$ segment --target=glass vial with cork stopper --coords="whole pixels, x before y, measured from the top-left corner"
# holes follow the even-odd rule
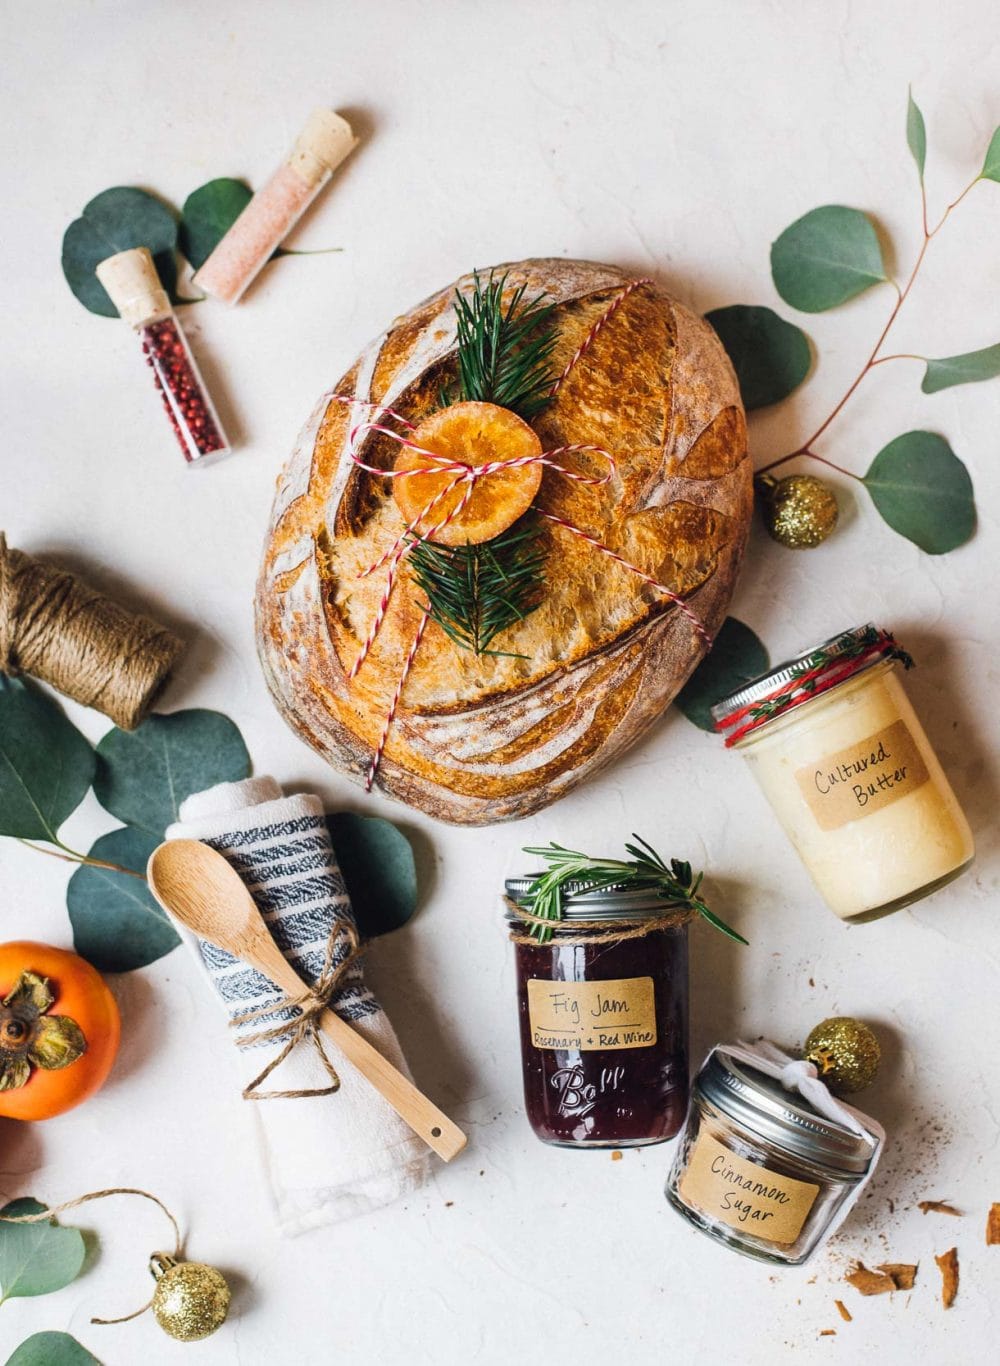
[[[329,108],[314,109],[285,161],[255,195],[195,275],[194,283],[208,294],[230,305],[236,303],[358,141],[347,121]]]
[[[141,247],[120,252],[102,261],[96,268],[97,276],[123,319],[133,328],[140,342],[177,440],[189,464],[200,464],[231,452],[218,416],[147,248]]]

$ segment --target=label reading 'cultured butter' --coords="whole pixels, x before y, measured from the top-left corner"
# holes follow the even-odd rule
[[[888,727],[833,754],[797,769],[795,775],[798,785],[820,828],[827,831],[836,829],[852,821],[881,810],[923,785],[929,778],[928,770],[905,722],[901,719]]]
[[[566,982],[530,978],[526,984],[532,1045],[542,1049],[589,1051],[649,1047],[657,1042],[654,987],[652,977],[583,982]]]
[[[789,1245],[796,1241],[820,1190],[819,1186],[782,1175],[741,1158],[703,1130],[695,1142],[686,1171],[678,1185],[679,1194],[688,1205],[730,1226],[776,1244]]]

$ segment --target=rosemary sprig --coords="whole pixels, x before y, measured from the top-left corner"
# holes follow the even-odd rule
[[[547,847],[527,847],[524,852],[546,859],[549,869],[535,878],[528,890],[529,909],[533,915],[552,921],[562,920],[562,893],[568,883],[578,881],[586,884],[588,890],[600,890],[615,886],[654,890],[668,905],[692,908],[712,925],[730,938],[746,945],[748,941],[721,920],[699,896],[703,873],[693,874],[690,863],[672,858],[668,866],[646,841],[633,833],[634,843],[626,843],[626,852],[632,856],[629,862],[591,856],[564,847],[554,842]],[[535,925],[530,932],[541,944],[551,940],[553,930],[545,925]]]
[[[883,638],[882,634],[870,624],[860,633],[846,633],[836,638],[826,647],[816,647],[806,659],[788,669],[789,683],[830,664],[843,662],[859,657]],[[776,697],[766,698],[752,707],[747,715],[754,721],[768,719],[784,711],[797,696],[797,690],[786,690]],[[899,660],[907,671],[913,666],[913,658],[890,637],[886,640],[883,657]],[[801,692],[814,693],[823,681],[822,674],[815,677],[804,678],[801,684]]]
[[[528,616],[541,602],[544,584],[544,544],[539,519],[527,515],[488,543],[449,548],[424,540],[415,542],[409,556],[411,575],[425,594],[430,615],[457,647],[472,650],[477,656],[506,654],[488,648],[498,634]],[[513,290],[504,302],[507,275],[496,278],[492,272],[485,281],[475,272],[470,297],[456,291],[454,303],[457,321],[457,384],[442,390],[441,401],[444,406],[460,399],[495,403],[529,421],[548,404],[555,377],[550,361],[557,340],[553,304],[546,304],[541,296],[528,300],[524,284]]]
[[[550,361],[558,337],[553,325],[554,305],[544,303],[542,296],[527,300],[525,285],[515,288],[504,305],[507,274],[495,279],[492,271],[485,282],[474,272],[472,294],[467,298],[457,291],[454,302],[457,320],[458,391],[461,399],[495,403],[516,413],[528,422],[548,404],[555,377]]]
[[[508,627],[524,619],[540,603],[543,581],[544,552],[536,519],[528,514],[494,540],[481,544],[450,548],[425,541],[415,542],[409,556],[412,577],[426,595],[430,616],[457,646],[473,651],[477,656],[506,654],[488,649],[495,637]]]

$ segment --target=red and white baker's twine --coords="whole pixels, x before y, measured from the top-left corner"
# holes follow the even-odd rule
[[[409,420],[385,405],[345,395],[333,395],[333,401],[377,411],[380,420],[367,420],[357,423],[348,435],[351,460],[361,469],[377,477],[393,479],[419,475],[450,474],[454,476],[433,497],[414,520],[406,525],[393,544],[357,577],[365,578],[388,564],[385,585],[368,634],[347,676],[352,681],[367,659],[383,625],[401,562],[416,544],[432,539],[466,509],[478,480],[504,470],[542,465],[577,483],[598,487],[606,485],[617,475],[616,459],[604,448],[590,444],[573,444],[526,456],[487,462],[477,466],[421,447],[402,432],[382,424],[387,416],[411,433],[416,429]],[[589,534],[563,518],[536,508],[541,516],[586,542],[631,572],[678,607],[708,647],[713,641],[703,622],[677,594]],[[426,458],[428,464],[405,470],[383,469],[366,463],[358,453],[358,442],[365,434],[375,432]],[[430,617],[429,608],[424,611],[402,669],[366,776],[366,790],[372,787],[405,686]],[[642,277],[623,287],[592,327],[555,382],[550,392],[554,397],[577,364],[587,353],[601,330],[634,290],[653,281]],[[584,453],[596,454],[608,462],[606,473],[591,477],[563,466],[558,457]],[[439,505],[457,488],[465,485],[460,499],[438,520],[427,526]]]

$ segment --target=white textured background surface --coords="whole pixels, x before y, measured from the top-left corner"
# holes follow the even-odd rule
[[[89,1314],[123,1312],[144,1294],[143,1252],[164,1236],[155,1210],[94,1206],[79,1222],[101,1231],[101,1254],[77,1283],[55,1296],[0,1307],[2,1348],[42,1328],[69,1328],[109,1366],[135,1363],[531,1363],[576,1359],[652,1362],[973,1362],[995,1351],[1000,1249],[983,1246],[985,1208],[1000,1197],[998,1055],[996,588],[1000,382],[923,397],[916,365],[877,370],[822,449],[858,472],[890,437],[922,425],[944,432],[973,474],[981,519],[975,541],[941,560],[922,555],[845,486],[843,527],[823,549],[791,555],[755,532],[735,607],[775,656],[868,617],[892,626],[920,661],[911,692],[975,827],[981,852],[974,872],[924,905],[852,931],[823,909],[736,757],[673,713],[612,771],[533,821],[484,831],[449,830],[376,800],[364,807],[404,821],[418,843],[428,897],[416,922],[371,953],[372,971],[423,1086],[471,1130],[470,1150],[408,1205],[286,1244],[275,1233],[215,1009],[180,953],[114,983],[126,1021],[122,1058],[107,1090],[78,1112],[41,1127],[0,1124],[0,1192],[57,1200],[104,1185],[137,1184],[159,1192],[190,1228],[189,1254],[225,1267],[238,1287],[232,1324],[197,1348],[170,1343],[149,1319],[115,1329],[90,1327]],[[362,3],[7,3],[3,5],[4,308],[1,519],[16,546],[54,554],[197,635],[166,706],[219,706],[240,724],[258,769],[354,809],[363,800],[284,729],[267,697],[253,657],[250,597],[275,474],[312,402],[391,316],[471,266],[544,253],[594,257],[653,274],[699,310],[737,301],[773,304],[768,245],[800,212],[832,200],[874,210],[904,271],[919,245],[917,189],[902,130],[908,81],[929,121],[929,198],[941,208],[975,173],[1000,114],[1000,46],[989,0],[739,4],[366,0]],[[763,1033],[793,1045],[827,1014],[859,1013],[881,1027],[885,1074],[868,1098],[893,1144],[870,1198],[808,1270],[783,1272],[731,1255],[682,1223],[660,1196],[670,1147],[610,1158],[545,1149],[522,1118],[511,962],[497,914],[503,876],[522,867],[520,845],[552,839],[598,849],[632,829],[708,868],[714,903],[753,940],[747,951],[695,930],[692,995],[695,1055],[721,1037]],[[343,245],[343,255],[279,261],[237,311],[206,303],[184,317],[240,454],[201,474],[184,469],[127,329],[84,312],[59,274],[60,235],[90,197],[115,183],[151,186],[175,203],[217,174],[262,182],[315,102],[356,110],[366,141],[299,233],[298,246]],[[898,329],[897,349],[943,355],[998,341],[1000,185],[973,193],[937,244]],[[814,377],[789,405],[753,426],[757,460],[797,445],[853,376],[892,300],[885,289],[805,324],[822,352]],[[64,866],[5,843],[0,848],[2,935],[69,943]],[[852,1256],[921,1262],[913,1294],[865,1301],[837,1281]],[[944,1314],[932,1255],[958,1243],[963,1280],[956,1306]],[[90,799],[66,829],[79,848],[112,823]],[[949,1197],[969,1213],[961,1222],[915,1212],[921,1197]],[[69,709],[90,737],[104,733],[103,718]],[[833,1297],[849,1303],[855,1321],[840,1322]]]

